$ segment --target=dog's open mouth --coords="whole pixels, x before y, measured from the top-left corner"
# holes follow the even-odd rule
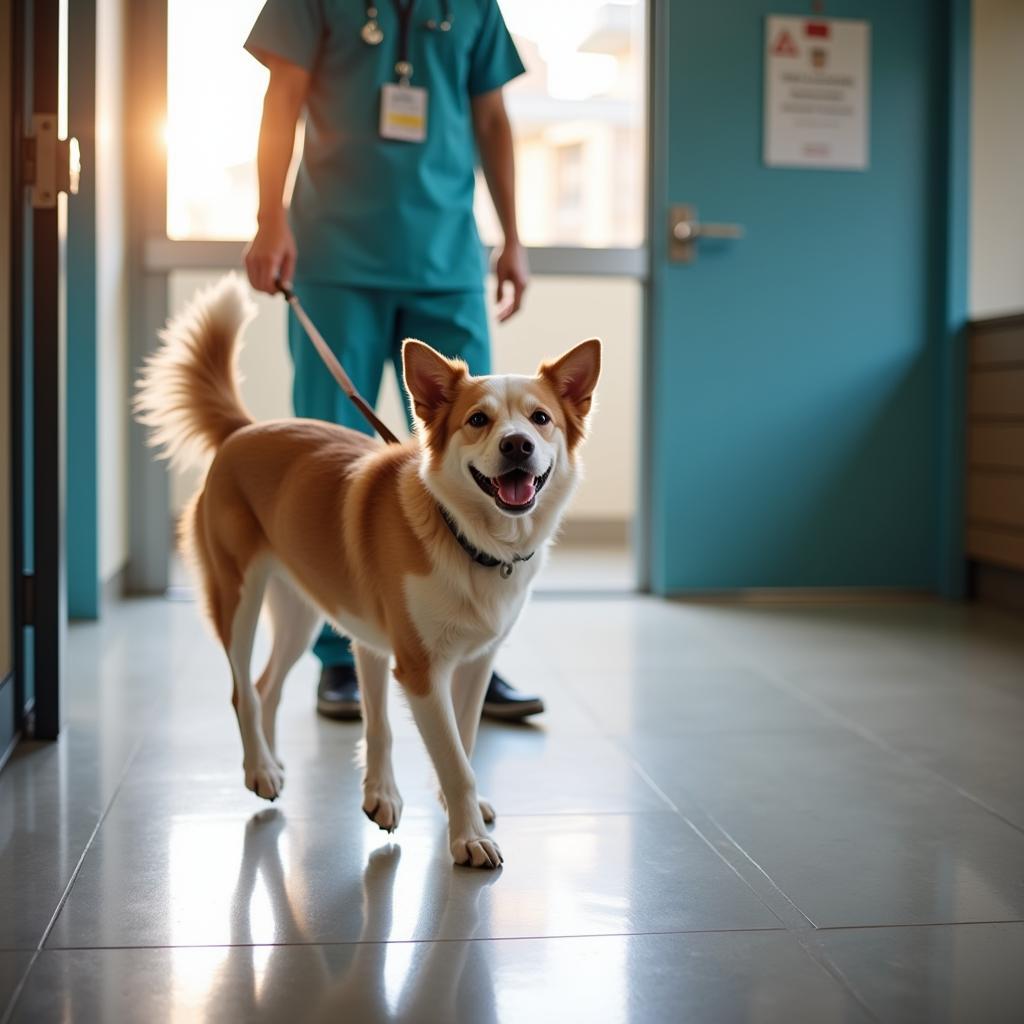
[[[494,499],[496,505],[503,510],[516,514],[529,512],[535,504],[537,494],[548,480],[554,463],[539,478],[522,469],[513,469],[493,478],[488,478],[470,464],[469,468],[474,480],[483,492]]]

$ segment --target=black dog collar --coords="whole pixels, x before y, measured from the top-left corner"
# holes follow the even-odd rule
[[[473,545],[459,529],[456,522],[448,510],[442,505],[438,504],[438,509],[444,522],[459,544],[472,560],[481,566],[491,568],[500,566],[500,575],[504,578],[509,578],[513,573],[515,563],[527,561],[532,558],[535,552],[525,555],[514,555],[512,561],[508,562],[481,551]]]

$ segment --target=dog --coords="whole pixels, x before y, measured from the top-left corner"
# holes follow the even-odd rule
[[[496,816],[491,805],[478,797],[470,759],[495,654],[519,616],[580,475],[579,456],[600,371],[601,342],[586,340],[529,376],[471,376],[464,362],[449,360],[421,341],[408,338],[402,348],[404,385],[415,421],[415,436],[405,444],[387,445],[356,431],[321,421],[294,419],[254,422],[240,398],[237,363],[241,334],[256,311],[242,279],[231,274],[198,295],[161,333],[161,345],[147,361],[137,384],[135,412],[161,456],[179,464],[208,464],[204,483],[186,508],[179,529],[180,546],[198,575],[207,615],[227,655],[233,679],[233,703],[241,735],[245,786],[271,802],[283,791],[284,771],[276,751],[275,718],[284,679],[326,619],[352,640],[362,701],[365,743],[364,812],[386,832],[397,828],[403,808],[391,762],[392,735],[385,711],[390,659],[436,772],[447,813],[450,850],[455,864],[496,869],[504,858],[486,827]],[[265,605],[273,631],[272,651],[262,675],[253,683],[250,663],[258,616]]]

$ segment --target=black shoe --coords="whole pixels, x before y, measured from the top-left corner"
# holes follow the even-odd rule
[[[317,710],[320,715],[336,720],[359,720],[361,716],[361,701],[355,667],[351,665],[323,666],[317,691]]]
[[[541,697],[522,694],[496,673],[492,673],[483,707],[483,716],[502,721],[519,720],[544,712],[544,705]]]

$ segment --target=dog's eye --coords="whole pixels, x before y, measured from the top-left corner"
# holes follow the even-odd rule
[[[485,413],[479,411],[472,414],[467,421],[469,426],[476,428],[482,428],[488,424],[489,420]]]
[[[551,417],[542,409],[538,409],[531,415],[531,419],[536,425],[543,426],[550,422]]]

